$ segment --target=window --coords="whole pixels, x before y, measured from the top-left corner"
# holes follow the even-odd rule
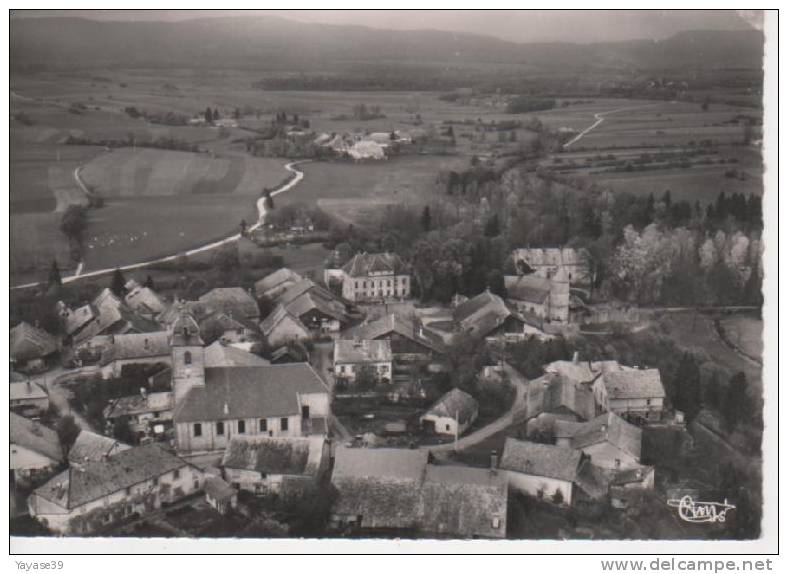
[[[152,479],[153,485],[156,486],[159,484],[159,477],[156,477]]]
[[[302,418],[308,420],[310,417],[310,409],[308,405],[302,405],[301,410],[301,414]]]
[[[193,426],[193,435],[194,437],[198,437],[202,436],[202,428],[201,423],[195,423]]]
[[[289,427],[289,422],[288,418],[284,417],[283,416],[280,420],[280,430],[283,431],[287,431]]]
[[[237,424],[238,426],[238,433],[241,434],[245,434],[246,431],[245,426],[245,420],[239,420]]]
[[[448,424],[446,424],[446,429],[444,430],[449,431],[450,431],[450,425]]]
[[[178,480],[180,477],[180,469],[177,469],[173,471],[173,478],[174,480]]]
[[[496,529],[500,528],[500,518],[498,517],[493,517],[492,522],[492,526],[495,530]]]
[[[221,422],[221,421],[216,423],[216,429],[217,435],[224,435],[224,422]]]
[[[192,364],[192,355],[190,351],[186,351],[184,354],[184,364],[188,365]]]
[[[262,432],[267,432],[268,430],[268,424],[267,419],[260,419],[259,422],[259,431]]]
[[[345,365],[341,365],[340,368],[340,373],[345,373]]]
[[[649,406],[651,405],[651,399],[646,399],[646,405]]]

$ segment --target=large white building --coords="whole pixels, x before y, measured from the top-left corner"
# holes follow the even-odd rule
[[[389,253],[361,253],[356,255],[341,268],[342,296],[347,300],[357,302],[402,299],[409,297],[411,292],[411,277],[401,259],[398,255]]]

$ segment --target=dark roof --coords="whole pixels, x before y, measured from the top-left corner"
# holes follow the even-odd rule
[[[286,304],[286,308],[293,316],[300,317],[311,311],[316,310],[327,316],[343,323],[348,323],[348,318],[345,306],[334,298],[328,298],[318,290],[313,288],[303,293]]]
[[[454,419],[457,419],[459,423],[463,424],[471,420],[478,411],[478,402],[469,394],[458,388],[454,388],[439,398],[425,414]]]
[[[535,275],[525,275],[521,276],[505,276],[504,280],[507,297],[511,299],[542,304],[549,297],[551,290],[551,280]]]
[[[205,368],[205,385],[191,388],[176,407],[173,418],[175,422],[191,422],[285,416],[298,414],[300,410],[298,394],[327,393],[328,389],[308,363],[291,363],[289,364],[243,367]]]
[[[22,322],[11,329],[9,342],[10,348],[10,358],[16,361],[26,362],[31,360],[45,357],[57,351],[59,346],[56,338],[40,328],[34,327],[26,322]]]
[[[225,451],[222,466],[226,468],[255,471],[267,475],[291,475],[298,476],[302,475],[315,476],[318,472],[322,455],[323,439],[253,436],[255,437],[236,437],[232,438],[230,443]]]
[[[187,462],[165,451],[159,446],[152,444],[128,449],[102,460],[90,461],[72,467],[51,479],[46,484],[35,490],[35,494],[64,508],[72,509],[172,471],[187,466]]]
[[[487,469],[458,466],[442,466],[428,465],[420,498],[420,512],[419,529],[425,533],[467,539],[473,537],[502,538],[506,536],[506,525],[508,496],[507,482],[503,473],[494,473]],[[497,529],[494,522],[497,518]]]
[[[252,296],[241,287],[229,287],[227,288],[215,288],[210,291],[199,298],[199,301],[215,311],[231,312],[239,317],[250,318],[255,318],[259,317],[259,310],[256,302]]]
[[[221,478],[217,476],[207,476],[204,481],[203,485],[203,489],[206,494],[215,500],[224,500],[232,498],[232,496],[236,494],[236,490],[229,484]]]
[[[661,380],[659,369],[634,369],[630,370],[611,371],[603,374],[603,380],[609,399],[615,399],[665,398],[665,392]]]
[[[68,453],[68,459],[70,463],[82,463],[88,461],[94,461],[101,460],[107,456],[113,455],[120,451],[129,449],[131,447],[112,438],[82,429]]]
[[[372,273],[390,273],[395,274],[403,272],[405,267],[401,259],[397,254],[389,253],[358,253],[349,261],[343,266],[343,271],[351,277],[361,277],[368,276]]]
[[[172,336],[171,341],[171,346],[202,346],[203,342],[200,336],[200,329],[198,324],[193,315],[179,306],[176,311],[176,315],[171,327]]]
[[[510,308],[500,297],[487,290],[455,307],[453,314],[454,321],[460,325],[461,329],[470,334],[479,337],[486,336],[506,322],[511,317],[523,323],[524,318]]]
[[[421,497],[420,482],[414,481],[391,480],[383,478],[353,477],[342,477],[331,480],[338,494],[331,513],[341,515],[360,516],[362,528],[381,529],[417,529],[420,516],[419,506]]]
[[[165,331],[150,333],[131,333],[112,335],[103,349],[100,362],[103,366],[115,361],[169,356],[171,352],[169,334]]]
[[[501,469],[519,472],[525,474],[568,481],[574,481],[582,458],[582,453],[576,449],[519,440],[507,437],[500,463]]]
[[[353,334],[361,339],[367,339],[371,340],[390,337],[394,332],[435,352],[440,353],[446,351],[439,336],[426,329],[417,321],[412,318],[401,316],[395,313],[391,313],[380,318],[361,325],[354,330]]]
[[[281,268],[274,272],[259,280],[255,284],[255,290],[257,297],[263,297],[267,292],[276,291],[280,292],[290,285],[303,279],[301,275],[288,268]]]
[[[45,456],[56,462],[62,461],[64,457],[57,432],[37,422],[21,416],[13,412],[9,412],[9,433],[10,443],[18,445]]]
[[[571,441],[572,447],[576,449],[582,449],[592,445],[607,442],[639,460],[641,453],[642,430],[627,422],[619,416],[612,412],[607,412],[584,424],[574,434]]]
[[[585,420],[590,420],[596,415],[596,408],[593,393],[589,388],[560,375],[552,375],[544,394],[543,412],[559,412],[563,409],[570,411]]]
[[[162,392],[147,393],[143,396],[142,394],[138,394],[111,399],[104,411],[105,418],[109,419],[146,413],[161,412],[171,410],[173,406],[173,393],[168,391]]]

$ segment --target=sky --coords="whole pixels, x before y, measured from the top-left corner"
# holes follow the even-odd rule
[[[11,16],[73,16],[104,20],[155,20],[174,21],[205,17],[274,15],[304,22],[331,24],[346,24],[398,30],[427,29],[483,34],[514,42],[541,42],[560,41],[581,43],[638,39],[662,39],[681,31],[703,29],[724,30],[760,27],[762,16],[759,11],[711,10],[617,10],[516,10],[283,10],[215,10],[211,11],[195,10],[13,10]]]

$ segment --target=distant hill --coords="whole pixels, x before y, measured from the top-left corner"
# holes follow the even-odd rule
[[[215,18],[168,22],[138,21],[113,22],[71,18],[11,18],[10,23],[10,62],[12,70],[35,68],[159,67],[236,68],[283,70],[324,70],[356,63],[441,64],[471,65],[496,64],[532,66],[548,69],[558,66],[572,68],[672,69],[681,68],[761,68],[764,35],[754,29],[681,32],[663,40],[637,40],[609,43],[580,44],[564,43],[516,43],[474,34],[427,30],[386,30],[355,26],[303,23],[276,17],[268,16],[252,18]]]

